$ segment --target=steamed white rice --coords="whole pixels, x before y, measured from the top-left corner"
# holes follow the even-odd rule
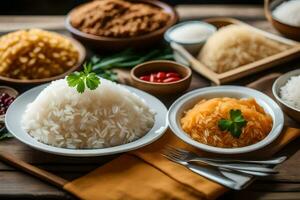
[[[299,88],[300,84],[300,75],[296,76],[292,76],[283,87],[280,88],[280,95],[281,99],[289,105],[296,109],[300,110],[300,92]]]
[[[278,42],[268,38],[252,30],[248,27],[243,25],[229,25],[221,28],[210,37],[208,39],[199,53],[198,58],[203,64],[212,70],[218,73],[222,73],[265,58],[274,55],[283,51],[289,48],[289,46]]]
[[[22,118],[22,126],[32,137],[39,141],[56,147],[75,148],[102,148],[114,146],[131,142],[145,135],[152,127],[154,123],[154,112],[149,109],[144,100],[140,98],[122,86],[106,80],[102,79],[99,87],[95,90],[86,89],[83,94],[79,94],[75,88],[70,88],[67,84],[66,80],[62,79],[53,82],[39,94],[37,98],[28,106]]]

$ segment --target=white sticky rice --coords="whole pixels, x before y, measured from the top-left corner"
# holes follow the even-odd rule
[[[56,147],[75,148],[104,148],[123,144],[131,142],[145,135],[152,127],[154,123],[154,112],[149,109],[144,100],[132,93],[124,87],[107,80],[101,79],[101,85],[95,90],[86,89],[84,93],[80,94],[75,89],[68,86],[66,80],[62,79],[53,82],[39,94],[37,98],[28,106],[22,118],[22,126],[32,137],[39,141]]]
[[[300,84],[300,75],[296,76],[294,76],[290,78],[284,86],[280,88],[280,95],[281,99],[294,108],[300,110],[300,92],[299,88]]]

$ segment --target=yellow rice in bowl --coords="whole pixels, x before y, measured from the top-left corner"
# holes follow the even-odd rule
[[[264,139],[269,133],[271,131],[273,122],[271,116],[267,114],[261,106],[253,99],[237,99],[224,97],[226,98],[215,98],[208,100],[202,100],[196,104],[193,108],[187,111],[181,120],[182,129],[195,140],[201,143],[212,146],[224,148],[233,148],[242,147],[254,144]],[[242,132],[239,138],[234,137],[227,131],[221,131],[218,126],[218,121],[222,119],[228,119],[230,111],[233,109],[239,109],[247,122],[246,126],[242,128]]]
[[[79,52],[69,39],[57,33],[38,29],[30,29],[26,30],[21,30],[9,33],[0,37],[0,76],[2,76],[16,79],[27,80],[47,78],[59,75],[67,71],[75,65],[76,65],[79,59]]]

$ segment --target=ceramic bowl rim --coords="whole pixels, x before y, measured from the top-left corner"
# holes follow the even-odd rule
[[[78,55],[78,59],[77,63],[66,71],[60,74],[53,76],[45,78],[31,79],[22,79],[12,78],[0,75],[0,81],[16,84],[39,84],[48,82],[62,78],[63,78],[67,75],[77,70],[81,67],[83,63],[86,58],[86,54],[87,54],[85,47],[77,40],[71,37],[61,34],[59,35],[63,37],[67,40],[71,42],[77,51],[79,56]]]
[[[79,5],[75,7],[67,13],[67,16],[65,20],[65,25],[68,31],[76,35],[90,40],[99,41],[105,41],[120,42],[127,41],[142,40],[147,39],[165,32],[165,31],[173,25],[178,21],[179,17],[176,10],[173,7],[166,3],[161,1],[141,0],[137,0],[141,3],[144,3],[149,4],[153,6],[161,8],[162,10],[168,14],[171,18],[166,25],[152,32],[148,33],[144,35],[137,36],[124,38],[108,37],[100,36],[87,33],[81,31],[73,26],[72,27],[71,20],[71,15],[75,10],[84,5],[89,3],[91,2],[86,2]],[[131,0],[134,1],[138,1],[136,0]]]
[[[19,96],[10,106],[7,111],[8,115],[5,119],[5,124],[7,125],[7,129],[14,135],[16,139],[29,146],[38,150],[49,153],[59,155],[75,157],[88,157],[110,155],[134,150],[145,146],[157,140],[164,134],[167,129],[168,125],[165,116],[167,113],[167,108],[159,99],[152,95],[138,89],[129,86],[121,85],[136,95],[140,96],[144,100],[148,99],[148,104],[151,109],[156,106],[159,107],[155,116],[155,121],[153,127],[142,137],[134,141],[124,144],[105,148],[85,149],[74,149],[62,148],[49,145],[43,143],[38,141],[30,136],[21,126],[21,117],[26,108],[28,104],[20,103],[23,101],[27,102],[29,97],[31,99],[37,97],[43,89],[49,85],[49,82],[35,87],[27,91]],[[21,114],[16,118],[14,114],[16,111]],[[20,108],[21,106],[21,110],[16,108]]]
[[[284,22],[275,16],[274,17],[273,12],[276,8],[277,7],[283,3],[282,1],[280,4],[279,4],[275,6],[274,7],[274,3],[275,1],[271,2],[270,1],[269,11],[272,18],[272,19],[283,26],[289,27],[295,29],[300,30],[300,26],[296,26],[294,25],[288,24]]]
[[[171,27],[165,32],[164,37],[166,41],[170,43],[170,42],[174,42],[183,45],[200,45],[204,43],[208,38],[205,38],[195,42],[179,42],[170,38],[170,36],[169,36],[171,32],[179,27],[180,27],[187,24],[192,24],[196,23],[201,24],[205,26],[212,31],[211,35],[217,31],[217,27],[209,23],[202,21],[193,20],[191,21],[187,21],[176,24]]]
[[[280,98],[279,94],[278,94],[277,90],[280,89],[278,84],[280,83],[278,82],[285,78],[287,78],[287,81],[286,80],[285,85],[289,79],[294,76],[295,76],[299,75],[300,77],[300,69],[296,69],[281,75],[275,80],[272,86],[272,92],[277,101],[278,101],[285,106],[291,109],[292,110],[293,110],[300,113],[300,109],[295,108],[288,104]]]
[[[174,61],[166,60],[155,60],[153,61],[148,61],[140,64],[131,69],[130,74],[131,76],[134,80],[144,84],[147,84],[155,86],[159,85],[160,86],[166,86],[181,83],[185,81],[186,81],[191,78],[192,74],[192,70],[188,67],[184,65]],[[162,83],[150,82],[139,79],[135,74],[135,70],[146,65],[156,64],[159,63],[163,63],[161,64],[167,63],[171,64],[176,65],[183,68],[187,71],[187,75],[181,79],[180,80],[168,83]]]
[[[274,141],[280,134],[283,128],[284,122],[284,117],[283,112],[278,104],[272,99],[263,93],[253,89],[245,87],[239,86],[229,86],[215,86],[197,89],[190,92],[184,95],[178,99],[173,103],[169,109],[167,116],[167,120],[170,128],[175,135],[185,142],[197,148],[208,152],[220,154],[242,154],[251,152],[262,148],[268,145]],[[183,106],[190,100],[197,97],[204,96],[210,94],[216,94],[226,92],[234,93],[238,95],[253,97],[263,103],[265,108],[267,106],[270,111],[271,109],[273,113],[272,117],[273,121],[272,129],[266,138],[254,144],[248,146],[236,148],[225,148],[215,147],[200,143],[194,140],[190,137],[182,130],[181,126],[177,121],[177,116],[179,109]]]

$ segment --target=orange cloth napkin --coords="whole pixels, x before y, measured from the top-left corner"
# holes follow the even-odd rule
[[[182,166],[169,161],[160,155],[161,149],[167,144],[183,147],[187,149],[194,149],[185,144],[178,139],[168,130],[160,140],[140,150],[131,153],[123,155],[118,158],[86,175],[66,184],[63,188],[81,199],[92,200],[96,200],[100,199],[107,200],[161,200],[176,199],[187,200],[214,199],[225,193],[228,189],[220,185],[194,173]],[[300,136],[300,129],[286,128],[279,138],[271,145],[258,154],[267,157],[275,153],[291,141]]]
[[[200,152],[194,148],[184,143],[168,130],[158,141],[141,149],[121,156],[107,164],[102,166],[82,177],[68,183],[63,188],[81,199],[92,200],[148,200],[169,200],[173,199],[184,200],[211,200],[216,198],[228,191],[229,189],[192,172],[179,164],[174,163],[164,158],[160,153],[166,144],[191,150],[206,156],[205,152]],[[277,152],[287,144],[296,138],[300,136],[300,130],[293,128],[285,128],[279,138],[269,146],[252,154],[257,158],[257,154],[263,157],[268,157]]]

